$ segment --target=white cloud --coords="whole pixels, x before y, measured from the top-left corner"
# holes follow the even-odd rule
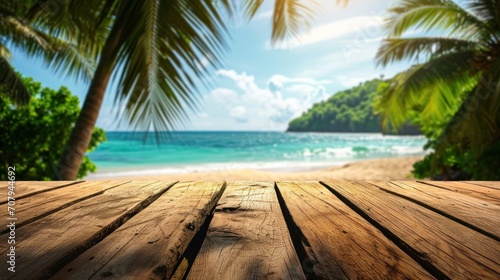
[[[341,37],[348,34],[358,32],[359,34],[364,33],[371,38],[375,37],[374,34],[378,34],[377,36],[381,35],[381,26],[383,23],[383,17],[379,16],[360,16],[356,17],[328,23],[316,26],[300,34],[296,37],[291,38],[275,45],[274,48],[283,49],[295,48],[319,43]],[[272,46],[267,41],[266,46]]]
[[[238,107],[234,107],[230,112],[231,117],[232,117],[239,123],[244,123],[248,122],[248,118],[246,115],[246,109],[242,106],[236,106]]]
[[[216,88],[210,92],[210,95],[213,99],[222,103],[230,102],[236,100],[237,98],[237,93],[234,91],[230,89],[224,88]]]
[[[315,59],[313,61],[309,62],[307,67],[297,75],[303,76],[314,77],[335,76],[339,71],[344,72],[348,69],[359,68],[359,64],[363,63],[366,66],[375,65],[375,57],[379,46],[380,38],[376,40],[356,41],[342,41],[342,43],[334,48],[331,53]]]
[[[286,88],[287,91],[299,93],[299,94],[308,93],[313,91],[317,88],[316,87],[306,84],[295,84]]]
[[[315,85],[321,85],[328,84],[332,82],[331,80],[317,80],[310,78],[297,77],[293,78],[287,77],[286,76],[277,74],[278,75],[273,75],[269,80],[275,82],[273,83],[278,83],[282,85],[286,83],[300,84]]]
[[[223,70],[218,70],[216,73],[219,75],[227,77],[235,81],[238,87],[244,90],[248,89],[252,89],[256,87],[254,80],[254,76],[250,76],[248,75],[244,72],[240,74],[239,74],[234,70],[229,70],[221,69]]]
[[[264,87],[260,87],[256,84],[254,76],[243,73],[239,73],[233,70],[220,70],[216,73],[221,76],[226,77],[234,81],[235,85],[241,92],[237,93],[227,89],[220,88],[212,91],[219,94],[210,94],[214,98],[219,97],[222,95],[236,96],[227,112],[237,123],[242,123],[251,122],[255,119],[264,119],[264,123],[267,122],[266,127],[259,128],[265,130],[270,128],[275,129],[282,129],[286,128],[286,124],[293,118],[298,116],[313,104],[328,97],[325,92],[323,84],[332,83],[330,80],[316,80],[308,78],[298,77],[292,78],[281,75],[274,75],[270,77]],[[288,97],[284,97],[284,95],[294,95]]]

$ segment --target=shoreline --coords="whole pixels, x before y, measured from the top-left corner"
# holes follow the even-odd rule
[[[223,180],[234,181],[249,180],[253,181],[258,180],[272,181],[279,180],[414,180],[410,173],[413,163],[423,158],[423,156],[416,157],[400,157],[362,160],[347,162],[339,162],[338,164],[326,163],[321,163],[310,165],[281,167],[257,169],[253,168],[245,168],[245,166],[237,166],[233,164],[232,169],[230,163],[220,164],[226,167],[220,170],[210,170],[189,172],[189,170],[185,170],[181,173],[168,173],[169,168],[154,170],[142,170],[126,174],[114,173],[96,174],[86,177],[85,180],[102,180],[106,179],[117,180],[172,180],[189,181],[193,180],[200,181],[219,181]]]

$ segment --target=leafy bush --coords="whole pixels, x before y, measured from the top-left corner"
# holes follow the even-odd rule
[[[65,146],[65,142],[69,136],[80,111],[78,97],[74,96],[67,88],[61,87],[58,91],[47,88],[42,88],[41,84],[29,78],[22,78],[24,83],[31,93],[30,105],[22,106],[15,106],[0,89],[0,129],[1,133],[0,142],[0,159],[4,172],[0,172],[0,180],[7,180],[7,166],[16,166],[16,180],[50,180],[55,171],[54,166],[59,160]],[[97,145],[106,140],[105,133],[102,129],[95,127],[88,151],[95,149]],[[89,172],[95,172],[96,166],[86,156],[78,172],[77,178],[82,178]]]
[[[429,153],[423,160],[415,163],[413,173],[414,177],[419,179],[428,178],[442,180],[500,180],[500,140],[492,145],[487,146],[482,152],[477,152],[466,145],[448,144],[444,151],[439,155],[434,152]],[[421,127],[421,129],[429,140],[424,149],[432,150],[436,147],[439,137],[444,129],[452,118],[452,114],[448,114],[443,120],[438,121],[436,120],[431,123],[422,121],[414,117],[413,122]]]

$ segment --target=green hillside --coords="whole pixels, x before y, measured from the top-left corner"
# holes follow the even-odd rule
[[[377,94],[377,88],[381,84],[386,82],[381,79],[374,79],[349,89],[336,93],[327,100],[315,104],[309,110],[290,122],[287,131],[294,132],[381,132],[381,119],[373,113],[373,105],[374,99]],[[413,127],[404,127],[399,134],[419,134],[419,131]]]

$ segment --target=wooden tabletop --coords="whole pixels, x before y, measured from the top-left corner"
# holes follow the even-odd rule
[[[4,224],[15,224],[15,229],[0,226],[1,279],[274,279],[500,279],[500,182],[436,182],[432,181],[368,182],[329,181],[325,182],[236,182],[84,181],[78,182],[15,182],[14,203],[10,203],[15,210],[9,214],[7,199],[2,199],[0,217]],[[13,250],[15,254],[15,273],[7,269],[13,264],[8,262]],[[0,193],[6,197],[9,189],[7,182],[1,182]],[[15,245],[7,243],[14,238]]]

